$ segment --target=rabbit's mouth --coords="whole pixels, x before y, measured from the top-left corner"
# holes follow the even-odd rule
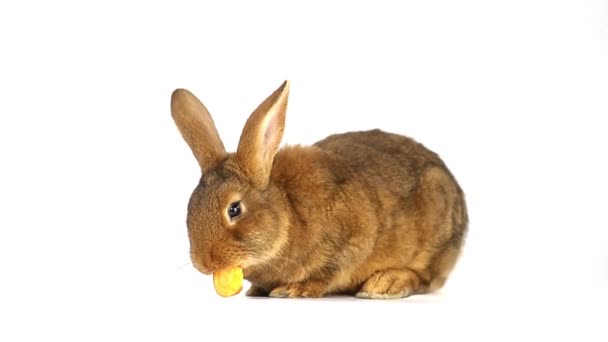
[[[221,270],[232,268],[239,268],[243,270],[243,272],[246,272],[249,266],[244,266],[246,267],[237,264],[237,265],[232,266],[215,268],[211,269],[197,263],[193,263],[194,267],[200,272],[206,275],[211,275]]]

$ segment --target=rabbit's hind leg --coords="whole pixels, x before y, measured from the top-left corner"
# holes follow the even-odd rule
[[[407,297],[407,296],[424,292],[426,287],[422,283],[420,278],[414,271],[407,269],[390,269],[376,272],[363,284],[361,290],[355,295],[360,298],[381,299],[391,299]]]

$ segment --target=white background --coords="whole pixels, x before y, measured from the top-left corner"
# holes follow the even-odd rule
[[[608,272],[607,166],[608,62],[608,5],[606,1],[477,1],[450,1],[288,2],[166,2],[162,5],[150,2],[1,2],[0,14],[0,341],[198,341],[215,340],[308,340],[322,338],[406,341],[472,338],[534,340],[561,337],[579,341],[606,340]],[[189,263],[185,221],[187,199],[199,176],[198,167],[170,118],[169,101],[172,90],[182,86],[196,93],[211,111],[227,149],[234,150],[248,114],[286,78],[292,83],[284,143],[312,143],[333,132],[375,128],[409,135],[441,154],[467,193],[471,223],[464,255],[442,293],[396,301],[367,301],[344,298],[316,300],[247,299],[244,294],[224,300],[215,294],[210,277],[197,273]]]

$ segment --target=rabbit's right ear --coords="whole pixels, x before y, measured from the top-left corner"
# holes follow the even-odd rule
[[[223,144],[220,138],[212,118],[205,106],[191,93],[187,90],[183,89],[178,89],[173,92],[171,99],[171,108],[172,116],[181,134],[191,149],[203,172],[217,166],[226,156],[226,152]]]

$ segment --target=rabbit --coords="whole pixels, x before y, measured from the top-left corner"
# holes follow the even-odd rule
[[[255,109],[245,124],[235,153],[227,153],[206,107],[189,90],[178,88],[171,95],[171,113],[179,132],[192,151],[203,173],[188,202],[187,225],[192,265],[205,275],[230,267],[241,267],[245,278],[250,284],[247,296],[300,297],[352,296],[379,299],[399,298],[428,293],[442,288],[460,256],[469,225],[464,192],[439,156],[411,138],[377,129],[332,135],[311,145],[294,145],[280,146],[284,130],[290,83],[286,81]]]

